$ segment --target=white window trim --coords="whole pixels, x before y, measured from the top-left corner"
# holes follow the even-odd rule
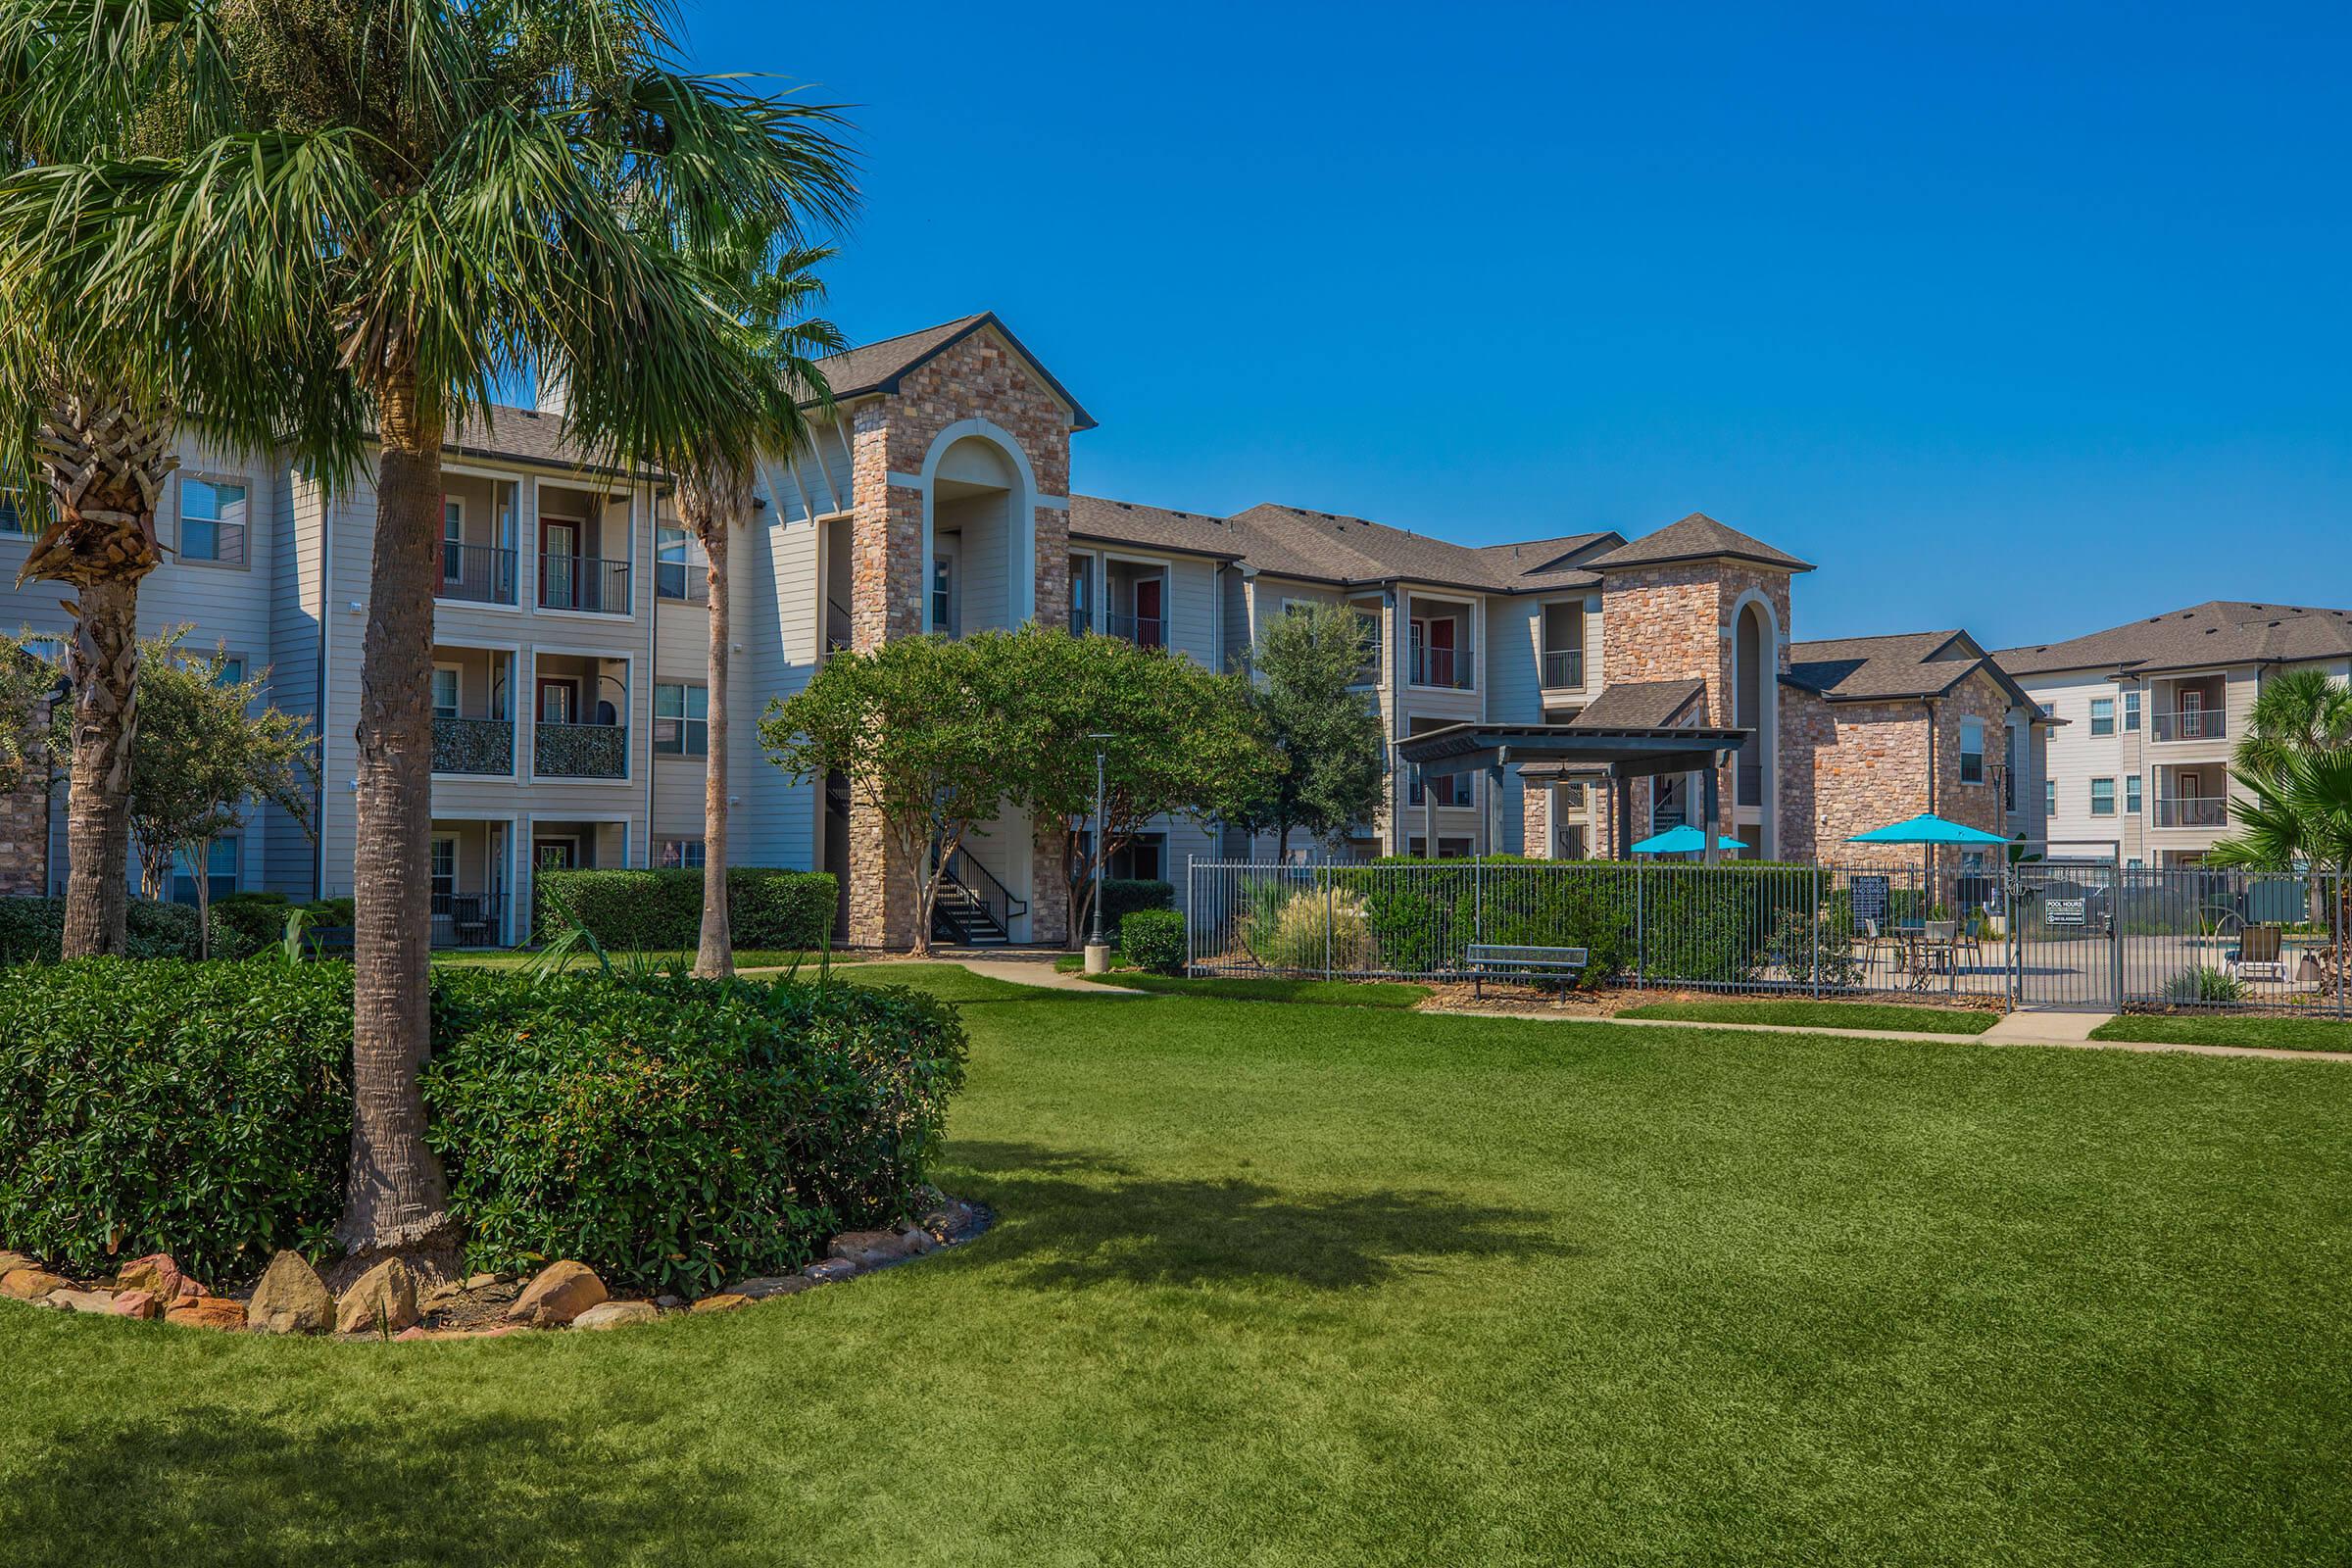
[[[181,469],[173,489],[173,559],[176,563],[212,570],[250,571],[253,564],[255,529],[256,485],[250,475],[230,470]],[[244,489],[245,521],[233,525],[242,530],[240,560],[233,562],[188,555],[184,550],[187,516],[185,493],[188,482],[202,483],[215,487],[233,485]],[[218,529],[222,524],[210,518]]]

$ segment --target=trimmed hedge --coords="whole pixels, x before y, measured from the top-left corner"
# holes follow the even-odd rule
[[[206,1282],[224,1286],[259,1272],[278,1247],[320,1252],[340,1209],[352,1109],[348,1084],[353,984],[348,966],[93,959],[0,969],[0,1239],[77,1275],[101,1274],[122,1260],[165,1250]]]
[[[523,1270],[540,1258],[577,1257],[612,1285],[698,1295],[741,1276],[787,1272],[808,1262],[829,1234],[883,1223],[904,1212],[938,1145],[949,1098],[962,1083],[965,1038],[952,1008],[908,989],[698,981],[670,975],[615,981],[570,974],[534,987],[480,972],[444,977],[435,992],[436,1055],[424,1079],[433,1145],[447,1162],[453,1211],[469,1226],[468,1260],[474,1267]]]
[[[1187,941],[1184,915],[1172,909],[1152,908],[1132,910],[1122,925],[1120,947],[1123,961],[1156,974],[1178,974],[1185,968]]]
[[[1103,930],[1106,943],[1119,946],[1125,915],[1141,910],[1165,910],[1174,908],[1174,888],[1165,880],[1134,878],[1106,878],[1102,885]]]
[[[0,897],[0,964],[58,961],[61,956],[65,902],[61,897]],[[131,899],[126,907],[126,956],[143,959],[196,957],[199,952],[197,911],[193,906]],[[216,909],[212,922],[214,953],[229,956],[237,951],[238,938]]]
[[[558,934],[576,918],[607,949],[668,952],[693,950],[700,940],[704,872],[698,868],[665,869],[544,870],[534,877],[534,929],[542,941]],[[815,950],[827,944],[836,905],[837,885],[831,874],[758,867],[729,867],[729,929],[738,948]]]

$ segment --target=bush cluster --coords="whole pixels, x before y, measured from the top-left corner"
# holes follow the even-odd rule
[[[1172,909],[1147,908],[1131,910],[1121,926],[1120,955],[1125,963],[1158,974],[1182,973],[1186,962],[1186,929],[1183,915]]]
[[[695,949],[700,937],[704,873],[698,869],[616,869],[603,870],[540,871],[534,879],[535,929],[542,941],[559,934],[576,918],[606,949],[667,952]],[[729,922],[734,945],[743,948],[814,950],[827,944],[836,904],[837,884],[829,873],[737,866],[728,869]]]
[[[348,929],[356,923],[356,902],[348,897],[296,904],[280,893],[241,890],[214,902],[212,911],[217,927],[227,932],[225,941],[216,941],[215,956],[240,958],[277,947],[282,941],[287,920],[297,907],[309,912],[312,929]]]
[[[117,1261],[164,1250],[208,1282],[226,1284],[260,1271],[277,1247],[319,1251],[340,1209],[350,1124],[351,972],[346,965],[199,963],[175,959],[96,959],[0,969],[0,1239],[76,1274],[102,1274]]]
[[[952,1009],[912,991],[858,986],[778,985],[584,971],[542,977],[480,969],[434,971],[433,1056],[423,1080],[430,1142],[449,1167],[453,1213],[469,1227],[469,1255],[481,1266],[524,1269],[542,1258],[578,1257],[615,1287],[703,1291],[728,1278],[797,1267],[833,1232],[893,1220],[914,1204],[964,1065],[965,1040]],[[322,1252],[341,1207],[350,1126],[351,970],[347,964],[96,960],[0,970],[0,1238],[78,1273],[102,1273],[112,1260],[166,1250],[209,1282],[228,1286],[258,1273],[277,1247]]]
[[[1114,946],[1120,944],[1124,918],[1129,914],[1141,910],[1166,910],[1174,907],[1174,888],[1165,880],[1134,878],[1106,878],[1102,885],[1102,923],[1105,942]]]
[[[0,964],[58,961],[62,952],[65,901],[57,898],[14,896],[0,899]],[[140,959],[197,957],[199,951],[197,910],[191,906],[133,899],[126,909],[126,956]],[[227,956],[236,946],[236,937],[216,908],[212,923],[214,953]]]

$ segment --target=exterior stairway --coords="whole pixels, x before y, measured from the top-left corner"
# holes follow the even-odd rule
[[[1007,934],[996,915],[976,893],[952,877],[941,886],[933,908],[932,941],[966,947],[1003,946],[1008,942]]]

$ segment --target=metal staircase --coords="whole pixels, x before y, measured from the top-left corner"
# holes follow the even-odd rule
[[[947,862],[947,872],[934,903],[931,940],[957,946],[984,947],[1007,945],[1011,921],[1029,910],[1026,901],[1016,898],[986,866],[959,849]]]

